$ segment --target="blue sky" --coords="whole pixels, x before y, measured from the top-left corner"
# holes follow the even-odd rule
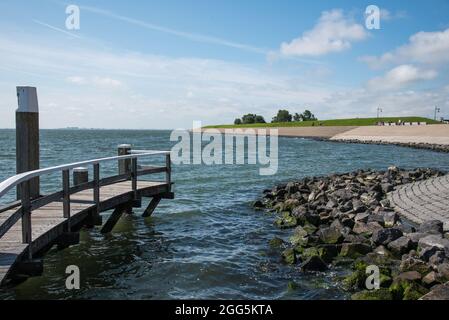
[[[87,1],[67,2],[50,0],[30,1],[3,0],[0,4],[0,127],[14,127],[15,85],[37,85],[41,114],[41,127],[50,128],[70,126],[108,128],[190,128],[194,119],[209,124],[230,122],[245,113],[259,113],[269,120],[279,108],[286,108],[294,112],[301,112],[307,107],[321,119],[348,117],[375,116],[377,107],[382,107],[384,116],[422,115],[432,117],[435,104],[441,108],[441,116],[449,117],[449,1],[437,0],[431,1],[258,1],[252,0],[202,1]],[[381,9],[381,29],[369,31],[365,26],[365,7],[373,4]],[[80,30],[66,30],[66,8],[70,3],[80,7]]]

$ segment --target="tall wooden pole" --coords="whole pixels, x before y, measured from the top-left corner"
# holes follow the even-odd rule
[[[16,173],[22,173],[28,171],[39,169],[39,114],[38,107],[37,92],[35,87],[17,87],[18,107],[16,111]],[[30,180],[30,187],[29,194],[31,199],[34,199],[40,196],[40,182],[38,177],[37,177]],[[21,191],[19,187],[17,190],[17,198],[21,200]]]

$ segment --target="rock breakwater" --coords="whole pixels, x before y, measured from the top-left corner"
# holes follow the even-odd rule
[[[288,230],[288,241],[276,237],[270,241],[270,246],[278,249],[284,263],[300,266],[302,272],[322,272],[336,267],[347,266],[349,275],[340,281],[341,287],[351,292],[353,299],[418,299],[437,286],[449,281],[449,234],[444,230],[442,221],[427,221],[418,226],[402,219],[391,207],[386,195],[399,185],[443,175],[442,172],[430,169],[402,170],[396,167],[391,167],[384,171],[362,170],[344,174],[336,174],[325,177],[313,177],[287,183],[264,191],[264,196],[253,204],[255,208],[276,213],[274,222],[277,227]],[[378,289],[367,290],[366,282],[370,274],[368,270],[374,266],[379,269]]]

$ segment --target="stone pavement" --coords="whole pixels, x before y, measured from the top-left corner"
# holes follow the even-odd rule
[[[449,230],[449,174],[439,177],[432,178],[418,182],[415,182],[399,186],[393,191],[388,194],[388,198],[397,212],[413,222],[418,223],[428,220],[439,220],[443,222],[445,230]]]

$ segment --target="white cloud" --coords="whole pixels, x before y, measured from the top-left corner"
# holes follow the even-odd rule
[[[66,78],[66,81],[74,84],[81,85],[86,84],[87,82],[85,78],[78,76],[71,76]]]
[[[106,77],[99,77],[97,76],[93,78],[93,84],[97,86],[109,88],[115,88],[119,87],[123,85],[121,81],[114,79]]]
[[[361,58],[361,60],[367,62],[371,67],[376,68],[395,63],[411,63],[438,64],[449,62],[449,28],[443,31],[427,32],[421,31],[411,36],[408,43],[380,56],[366,56]]]
[[[79,46],[75,49],[71,46],[29,41],[16,41],[0,35],[0,47],[5,50],[0,51],[0,69],[13,66],[13,70],[0,73],[0,81],[8,82],[8,86],[3,86],[0,95],[9,99],[0,100],[0,127],[13,127],[14,115],[13,110],[15,95],[14,86],[18,83],[37,85],[41,107],[43,127],[58,127],[66,125],[84,127],[113,127],[152,128],[190,127],[192,120],[201,120],[206,124],[232,121],[237,116],[249,111],[265,115],[269,119],[279,105],[290,105],[294,108],[304,104],[319,103],[329,90],[321,87],[315,87],[296,76],[274,72],[269,68],[255,68],[242,64],[210,59],[190,58],[174,58],[136,53],[107,51],[101,49]],[[56,113],[48,107],[51,103],[61,106]],[[97,86],[107,86],[107,95],[104,90],[96,90]],[[83,116],[81,110],[88,110]],[[119,91],[114,89],[121,84]],[[103,120],[99,123],[99,114]]]
[[[368,37],[368,33],[362,25],[354,22],[350,19],[344,16],[343,11],[338,9],[323,12],[317,23],[312,30],[306,31],[299,37],[288,43],[282,43],[280,50],[282,55],[289,56],[318,56],[333,52],[339,52],[350,48],[352,42],[364,40]]]
[[[83,77],[79,76],[70,76],[66,78],[67,82],[78,85],[93,85],[97,87],[110,88],[117,88],[123,86],[123,84],[121,81],[107,77],[103,77],[95,76],[88,78]]]
[[[433,79],[437,76],[437,72],[433,70],[427,70],[419,69],[412,65],[401,65],[394,68],[387,72],[384,76],[371,79],[368,83],[368,87],[373,90],[395,90],[403,87],[407,85],[418,81],[425,80],[429,80]]]
[[[398,11],[393,13],[389,10],[384,8],[381,8],[380,11],[380,15],[381,21],[388,21],[400,19],[407,17],[407,13],[404,11]]]

